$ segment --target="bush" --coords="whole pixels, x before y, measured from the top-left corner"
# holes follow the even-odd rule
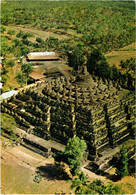
[[[37,36],[36,41],[40,43],[44,41],[39,37],[38,38]]]
[[[3,135],[4,131],[2,128],[0,134]]]
[[[1,75],[2,81],[2,83],[6,84],[7,80],[7,76],[5,75]]]
[[[3,26],[1,26],[1,33],[4,33],[6,30],[7,29]]]
[[[24,33],[22,33],[24,32],[20,30],[18,34],[15,36],[18,38],[22,37]]]
[[[16,141],[17,139],[16,133],[15,135],[12,130],[10,133],[10,139]]]
[[[13,30],[8,30],[7,34],[11,35],[15,35],[15,31]]]
[[[13,67],[15,64],[16,63],[12,60],[11,60],[7,62],[7,64],[9,67]]]

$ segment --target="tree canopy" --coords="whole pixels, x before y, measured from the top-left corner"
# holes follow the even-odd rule
[[[117,163],[116,168],[116,172],[119,177],[122,178],[129,175],[128,168],[128,163],[127,150],[126,146],[123,144],[120,152],[120,156]]]
[[[111,76],[112,72],[110,67],[107,61],[102,52],[98,49],[94,49],[90,55],[88,56],[87,67],[89,73],[94,73],[98,76],[104,78],[111,78]]]
[[[24,76],[26,80],[26,86],[27,84],[27,80],[30,73],[33,72],[34,68],[33,68],[32,64],[28,64],[30,63],[26,64],[22,64],[20,73],[18,73],[17,78],[18,82],[23,83],[24,81]]]
[[[25,83],[26,79],[24,74],[21,70],[17,75],[16,77],[19,84],[23,85]]]
[[[83,64],[85,60],[84,57],[82,50],[78,47],[77,46],[74,50],[73,48],[73,51],[68,52],[68,64],[69,66],[74,68],[74,70],[78,70],[78,68],[80,68]]]
[[[77,177],[72,180],[68,181],[72,183],[71,187],[70,188],[70,189],[74,189],[76,194],[120,194],[120,186],[118,185],[116,185],[112,183],[108,183],[104,184],[101,180],[95,180],[92,182],[88,181],[88,177],[86,177],[83,173],[79,173]]]
[[[33,70],[32,64],[28,64],[30,63],[26,64],[22,64],[21,68],[23,72],[23,74],[24,72],[27,77],[32,71],[33,73],[34,68]]]
[[[64,151],[65,152],[58,153],[55,158],[55,160],[61,162],[59,161],[63,161],[68,164],[71,170],[72,175],[76,175],[79,171],[81,167],[82,163],[82,162],[84,159],[84,155],[85,151],[87,148],[87,146],[84,140],[79,139],[81,138],[75,137],[70,139],[69,139]]]

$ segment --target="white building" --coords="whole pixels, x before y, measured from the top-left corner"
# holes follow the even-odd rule
[[[48,55],[55,56],[55,52],[49,52],[45,51],[47,52],[32,52],[27,55],[30,56],[47,56]]]
[[[0,101],[4,99],[10,98],[12,96],[17,94],[17,91],[13,90],[11,91],[9,91],[4,93],[0,95]]]

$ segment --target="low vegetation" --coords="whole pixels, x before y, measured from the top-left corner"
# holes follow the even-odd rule
[[[5,130],[11,131],[16,128],[16,124],[15,119],[11,116],[5,113],[1,113],[1,128],[3,129],[7,129]]]
[[[88,181],[88,177],[87,177],[82,173],[80,173],[77,177],[70,181],[72,183],[71,188],[72,189],[74,189],[75,193],[78,194],[120,194],[120,188],[122,188],[118,185],[116,185],[112,183],[106,183],[106,184],[104,183],[100,180],[95,180],[92,182]]]
[[[17,135],[16,137],[15,133],[13,133],[13,130],[16,129],[16,124],[15,119],[11,116],[5,113],[1,113],[1,135],[2,133],[2,136],[5,131],[8,132],[9,136],[10,134],[10,139],[14,141],[15,140],[17,139]]]

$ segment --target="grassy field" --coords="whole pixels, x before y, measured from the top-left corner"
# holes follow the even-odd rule
[[[131,58],[135,58],[135,43],[134,43],[132,44],[131,44],[122,48],[119,49],[111,52],[105,55],[106,58],[109,64],[111,65],[115,64],[120,70],[120,67],[118,66],[121,60],[125,61],[126,60]]]
[[[61,35],[55,32],[54,33],[50,31],[49,32],[47,31],[42,31],[44,30],[37,28],[39,27],[33,27],[25,25],[19,25],[15,26],[9,25],[10,26],[5,26],[7,30],[15,30],[16,34],[21,30],[22,31],[26,33],[27,32],[31,32],[33,35],[34,36],[28,39],[33,42],[37,41],[36,40],[36,37],[39,37],[43,39],[43,40],[47,40],[45,39],[49,38],[49,36],[56,38],[60,39],[58,40],[65,39],[69,38],[68,35]]]

